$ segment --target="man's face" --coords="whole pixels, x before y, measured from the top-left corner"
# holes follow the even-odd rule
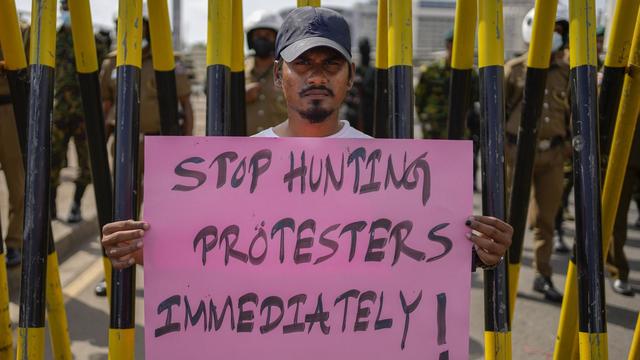
[[[354,71],[353,66],[336,50],[326,47],[317,47],[307,51],[291,62],[285,62],[280,69],[275,66],[275,71],[281,73],[276,75],[276,82],[281,84],[289,110],[296,112],[312,123],[319,123],[325,121],[329,116],[338,111],[351,85],[350,72]]]

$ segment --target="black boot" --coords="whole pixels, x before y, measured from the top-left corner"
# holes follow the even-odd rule
[[[546,277],[541,275],[536,275],[536,278],[534,279],[533,290],[542,294],[543,294],[546,300],[556,303],[562,303],[563,295],[555,289],[550,277]]]
[[[81,206],[81,200],[83,196],[86,187],[84,185],[80,185],[76,183],[76,187],[73,201],[69,215],[67,221],[69,223],[78,223],[82,221]]]

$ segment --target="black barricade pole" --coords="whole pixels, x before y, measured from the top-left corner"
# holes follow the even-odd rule
[[[456,3],[456,8],[451,66],[451,73],[449,93],[448,118],[448,139],[463,139],[466,126],[466,119],[468,111],[472,88],[471,84],[473,71],[477,10],[477,0],[458,0]]]
[[[388,0],[378,0],[376,45],[375,68],[375,81],[374,85],[375,89],[374,98],[374,137],[379,138],[389,138],[389,110],[388,73]]]
[[[612,140],[612,145],[605,178],[602,196],[602,231],[603,255],[606,256],[611,240],[617,212],[635,132],[637,127],[637,120],[640,113],[640,67],[640,12],[636,17],[635,26],[626,75],[625,75],[619,108]],[[634,341],[639,341],[638,329],[636,329],[629,355],[629,359],[638,359],[640,355],[637,343],[634,350]],[[606,331],[604,335],[606,341]],[[582,342],[580,348],[582,352]]]
[[[229,135],[230,129],[230,103],[231,88],[230,84],[231,62],[231,46],[230,41],[232,29],[232,0],[209,0],[208,5],[207,70],[207,91],[206,136],[218,136]]]
[[[478,32],[479,48],[481,123],[481,137],[483,214],[505,220],[504,137],[504,96],[503,92],[504,72],[504,44],[502,0],[479,0],[479,28]],[[511,359],[511,337],[508,307],[508,274],[504,260],[494,269],[484,271],[485,336],[485,359]]]
[[[153,65],[155,73],[161,128],[161,135],[179,135],[180,131],[178,121],[178,104],[176,84],[175,63],[172,42],[172,36],[169,19],[167,0],[148,0],[149,22],[150,39]]]
[[[15,3],[11,0],[0,0],[0,46],[3,50],[3,56],[5,63],[4,71],[8,78],[14,114],[23,161],[23,165],[26,164],[26,152],[24,146],[26,142],[27,102],[27,64]],[[13,345],[9,307],[9,300],[6,265],[3,245],[0,241],[0,359],[13,359]]]
[[[611,139],[615,125],[622,90],[632,37],[640,0],[617,0],[615,11],[610,30],[606,56],[603,69],[603,75],[598,102],[598,117],[600,136],[600,154],[605,165],[611,145]]]
[[[390,128],[389,137],[399,139],[413,139],[413,125],[414,97],[412,81],[413,70],[412,61],[412,0],[391,0],[388,4],[388,23],[389,29],[388,33],[389,55],[389,115],[388,120]]]
[[[608,110],[600,108],[600,141],[611,142],[605,126],[610,126],[617,122],[606,120],[602,117],[618,118],[623,129],[614,140],[614,145],[606,173],[611,172],[612,176],[606,176],[602,196],[603,256],[606,256],[610,235],[612,231],[623,179],[627,161],[622,164],[621,151],[624,147],[625,138],[633,135],[633,129],[629,129],[631,120],[635,123],[634,109],[637,99],[630,96],[638,85],[631,77],[626,85],[631,93],[627,93],[620,105],[620,113],[616,102],[615,106],[600,95],[600,106],[608,106]],[[609,50],[605,64],[605,76],[610,76],[609,80],[603,79],[601,91],[604,92],[605,81],[607,82],[609,97],[616,97],[617,101],[623,93],[622,86],[625,79],[625,71],[631,48],[630,42],[632,34],[628,24],[636,25],[636,17],[628,18],[628,14],[622,14],[634,11],[634,16],[638,16],[638,1],[634,5],[626,1],[621,1],[616,6],[616,13],[609,43]],[[567,277],[565,285],[565,293],[560,314],[560,320],[556,342],[554,356],[556,360],[564,359],[578,352],[578,343],[576,335],[578,331],[578,298],[577,273],[575,259],[572,259],[567,270]],[[602,148],[607,145],[600,142],[601,154],[606,154],[610,150]],[[617,80],[618,67],[621,67],[622,78]],[[613,50],[619,57],[609,58]],[[607,70],[607,64],[616,64]],[[621,33],[625,28],[629,33]],[[614,159],[614,148],[617,148]],[[625,8],[619,6],[630,6]]]
[[[142,56],[141,50],[142,36],[142,0],[120,0],[118,9],[117,50],[117,94],[116,117],[116,144],[114,170],[115,188],[114,221],[133,219],[137,219],[137,184],[137,176],[139,133],[139,111],[140,95],[139,91]],[[109,352],[110,359],[121,360],[134,359],[135,347],[135,265],[121,270],[112,270],[112,286],[110,307]]]
[[[8,79],[16,124],[21,147],[27,143],[27,126],[28,92],[29,78],[27,72],[27,63],[21,31],[16,11],[15,2],[11,0],[0,0],[0,44],[3,50],[3,54],[5,62],[5,73]],[[22,148],[22,153],[23,161],[26,165],[26,148]]]
[[[84,0],[67,0],[71,17],[75,60],[77,73],[81,92],[83,108],[85,116],[85,126],[91,164],[91,172],[97,211],[98,220],[100,228],[113,220],[113,197],[112,180],[109,166],[105,135],[104,115],[102,111],[99,81],[99,67],[91,17],[90,4]],[[102,256],[108,299],[110,294],[111,280],[111,263],[102,248]]]
[[[534,14],[532,33],[529,50],[521,119],[518,135],[517,152],[511,187],[508,216],[508,222],[514,229],[512,244],[508,250],[508,264],[510,319],[513,319],[519,276],[527,216],[529,205],[532,176],[536,150],[537,134],[537,126],[540,118],[545,97],[545,92],[548,69],[550,65],[550,57],[558,0],[553,0],[547,1],[537,1]]]
[[[51,124],[52,119],[54,74],[55,64],[56,0],[33,0],[32,5],[32,21],[30,33],[30,89],[28,113],[28,144],[25,193],[25,212],[23,258],[21,285],[17,359],[44,359],[45,300],[48,245],[50,227],[49,222],[49,183]]]
[[[297,7],[306,7],[304,6],[320,7],[321,5],[321,0],[297,0]]]
[[[597,84],[595,22],[595,0],[581,1],[571,0],[569,4],[570,12],[570,53],[573,126],[573,152],[575,185],[576,243],[576,256],[579,312],[579,351],[581,359],[607,359],[607,341],[604,291],[603,260],[600,193],[600,167],[598,149],[597,112]]]
[[[247,136],[253,134],[247,134],[245,91],[244,44],[243,13],[243,0],[233,0],[232,5],[232,26],[231,72],[231,85],[230,89],[231,93],[230,135],[237,136]]]

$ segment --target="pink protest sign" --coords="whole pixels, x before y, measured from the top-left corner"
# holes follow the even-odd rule
[[[472,211],[472,144],[467,141],[309,139],[301,138],[147,137],[145,152],[145,219],[152,225],[145,238],[145,323],[146,355],[152,359],[468,359],[471,256],[471,244],[465,237],[465,221]]]

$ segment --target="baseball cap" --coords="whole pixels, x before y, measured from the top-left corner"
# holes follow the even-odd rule
[[[337,12],[326,8],[316,7],[300,7],[290,12],[284,21],[277,35],[275,57],[277,59],[281,57],[286,61],[290,62],[294,60],[306,51],[312,48],[326,46],[334,49],[339,52],[351,63],[351,39],[349,26],[343,16]]]

